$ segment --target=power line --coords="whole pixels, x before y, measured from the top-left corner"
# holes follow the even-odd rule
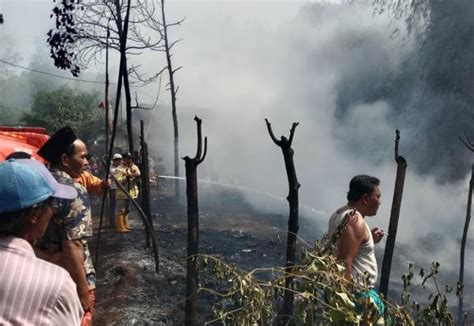
[[[77,78],[63,76],[31,68],[19,65],[0,59],[0,63],[6,64],[14,67],[41,74],[56,78],[57,78],[74,81],[78,82],[82,82],[98,84],[104,85],[106,83],[98,81],[88,80]],[[136,89],[138,92],[150,97],[154,98],[156,97],[146,93],[139,89]],[[115,85],[118,83],[115,83],[111,82],[110,85]]]
[[[75,81],[99,84],[104,84],[106,83],[97,81],[89,80],[88,80],[77,78],[63,76],[35,69],[19,65],[0,59],[0,63],[2,63],[18,68],[37,73],[50,76],[53,77],[58,78]],[[114,83],[109,83],[112,84],[116,84]]]

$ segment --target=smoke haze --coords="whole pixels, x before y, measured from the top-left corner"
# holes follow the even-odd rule
[[[390,24],[391,18],[385,15],[374,15],[370,6],[285,2],[188,2],[169,2],[169,21],[187,17],[185,22],[171,31],[172,39],[184,38],[174,49],[174,65],[185,67],[175,75],[180,87],[178,95],[178,112],[180,127],[180,156],[194,155],[196,142],[194,114],[203,119],[203,134],[209,138],[208,156],[199,169],[199,177],[267,192],[282,199],[287,193],[287,181],[281,150],[271,141],[263,119],[269,118],[276,136],[288,136],[292,121],[299,121],[293,144],[297,174],[301,184],[300,201],[323,213],[305,212],[307,216],[324,226],[332,211],[345,204],[349,179],[356,174],[371,174],[382,180],[383,203],[377,217],[368,221],[373,226],[380,226],[387,230],[395,178],[394,145],[395,127],[401,130],[400,153],[408,160],[408,165],[397,240],[418,249],[418,240],[430,233],[443,234],[447,240],[431,251],[427,260],[441,260],[443,268],[458,269],[458,243],[464,223],[469,166],[473,158],[456,139],[462,129],[472,130],[472,110],[460,117],[464,111],[457,109],[449,113],[439,112],[450,108],[444,98],[435,100],[440,103],[434,111],[421,107],[419,111],[407,111],[400,108],[422,95],[426,85],[419,79],[420,70],[406,76],[407,57],[415,56],[416,40],[413,36],[390,37],[395,26]],[[162,91],[158,109],[142,114],[154,124],[148,128],[152,155],[163,157],[167,170],[158,173],[172,173],[172,125],[167,92]],[[47,20],[52,2],[34,1],[43,13],[41,28],[21,32],[15,40],[22,58],[27,58],[35,49],[30,45],[36,37],[44,36],[49,27]],[[265,198],[248,192],[247,199],[253,204],[271,211],[286,214],[287,209],[285,201],[275,201],[269,206]],[[131,61],[142,64],[151,71],[157,71],[165,65],[161,54],[148,54]],[[153,102],[157,85],[152,85],[139,92],[141,102]],[[426,139],[439,139],[436,126],[445,123],[450,127],[442,128],[444,141],[434,145]],[[7,1],[2,9],[6,20],[20,18],[19,14],[8,16],[7,8],[14,7],[14,1]],[[474,255],[469,251],[465,266],[472,266]],[[453,150],[437,152],[437,147]],[[184,175],[184,162],[180,168]],[[466,279],[473,273],[469,269]]]

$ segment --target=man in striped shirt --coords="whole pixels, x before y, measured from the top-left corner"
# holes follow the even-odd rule
[[[12,160],[0,164],[0,317],[0,325],[80,325],[83,312],[76,290],[76,286],[66,270],[36,257],[31,244],[43,235],[56,207],[55,202],[58,198],[71,200],[78,196],[74,188],[58,184],[54,178],[42,164],[36,161],[28,160]]]

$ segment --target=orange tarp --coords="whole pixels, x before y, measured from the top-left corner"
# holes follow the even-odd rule
[[[36,147],[27,143],[23,140],[0,134],[0,161],[4,161],[7,156],[13,152],[17,152],[20,151],[25,152],[31,155],[35,159],[40,161],[44,161],[38,154],[37,156],[38,147]]]
[[[45,134],[42,134],[34,132],[12,131],[4,131],[0,128],[0,135],[7,136],[13,138],[18,141],[23,142],[32,146],[36,147],[37,149],[41,148],[44,144],[49,138],[49,136]]]

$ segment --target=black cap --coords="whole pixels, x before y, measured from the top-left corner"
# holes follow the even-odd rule
[[[72,143],[78,138],[71,127],[67,126],[61,129],[60,129],[52,136],[49,139],[39,150],[38,153],[41,157],[50,162],[55,162],[64,152],[65,154]]]

